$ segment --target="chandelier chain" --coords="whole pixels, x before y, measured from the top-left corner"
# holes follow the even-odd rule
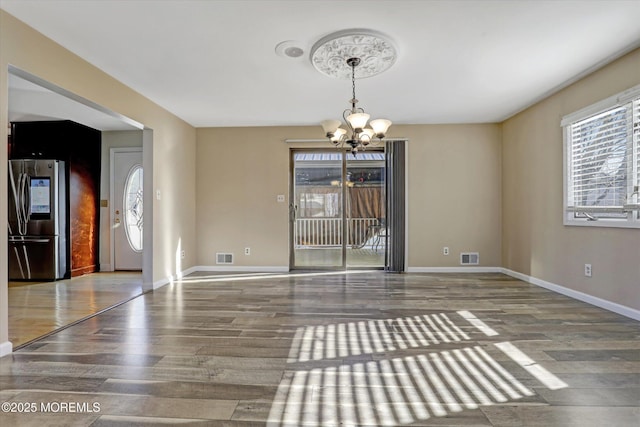
[[[355,105],[357,102],[356,98],[355,85],[355,63],[352,63],[352,96],[352,106],[355,111]]]

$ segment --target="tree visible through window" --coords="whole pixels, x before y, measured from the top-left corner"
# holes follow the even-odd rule
[[[576,223],[583,225],[616,226],[639,227],[638,206],[640,173],[638,164],[640,131],[640,86],[611,98],[563,119],[565,130],[566,177],[565,206],[565,223]]]

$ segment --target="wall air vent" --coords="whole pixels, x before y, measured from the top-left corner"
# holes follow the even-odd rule
[[[460,264],[463,265],[478,265],[479,263],[479,253],[475,252],[477,253],[461,253],[460,256]]]
[[[216,264],[233,264],[233,254],[229,253],[216,253]]]

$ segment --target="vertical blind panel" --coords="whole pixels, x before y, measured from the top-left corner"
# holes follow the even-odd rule
[[[640,185],[640,99],[633,102],[633,145],[635,149],[635,153],[633,157],[633,168],[635,172],[635,185]],[[636,196],[636,202],[640,202],[640,194]],[[640,212],[637,213],[640,215]]]
[[[388,240],[387,257],[385,270],[391,272],[403,272],[405,265],[405,148],[405,141],[388,141],[386,144],[386,180],[387,202],[387,224]]]
[[[571,145],[570,171],[571,175],[570,186],[570,204],[574,206],[622,206],[626,201],[629,164],[631,157],[631,146],[629,139],[632,122],[628,106],[622,106],[572,124],[570,129]]]

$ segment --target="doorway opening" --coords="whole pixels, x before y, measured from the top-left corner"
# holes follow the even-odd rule
[[[9,282],[8,277],[2,278],[8,289],[8,336],[15,350],[38,338],[67,325],[128,300],[152,289],[153,284],[152,275],[152,209],[153,131],[133,120],[114,112],[18,68],[8,66],[9,122],[71,121],[102,132],[103,136],[108,133],[129,133],[137,135],[143,160],[144,175],[138,175],[136,184],[144,186],[144,220],[147,225],[137,236],[130,232],[132,239],[137,238],[138,247],[142,242],[140,253],[143,262],[135,272],[113,272],[112,261],[102,255],[109,253],[109,225],[105,222],[111,203],[108,189],[100,187],[99,202],[100,228],[93,231],[100,234],[100,242],[107,246],[100,249],[100,272],[56,281],[31,281]],[[108,149],[102,153],[102,183],[109,183]],[[40,319],[36,328],[31,328],[35,317]],[[137,179],[134,175],[131,182]]]
[[[353,269],[358,268],[381,269],[385,267],[387,248],[387,237],[385,203],[385,151],[370,151],[359,153],[355,156],[348,151],[292,149],[291,153],[290,236],[290,269]]]

